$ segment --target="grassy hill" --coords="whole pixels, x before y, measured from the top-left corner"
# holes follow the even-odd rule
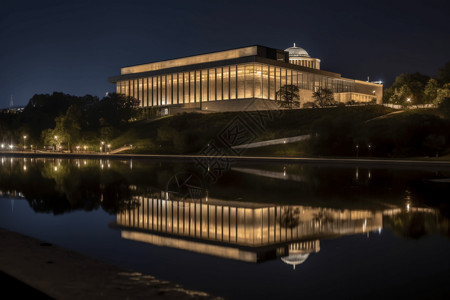
[[[209,143],[218,139],[220,135],[228,130],[238,129],[251,132],[251,137],[247,134],[248,141],[252,142],[307,134],[311,132],[313,124],[324,118],[348,120],[357,125],[393,112],[395,110],[379,105],[369,106],[339,107],[293,110],[270,112],[235,112],[203,114],[197,113],[188,113],[171,116],[151,121],[142,121],[129,124],[118,137],[111,142],[113,148],[131,144],[136,148],[132,152],[160,154],[196,154]]]

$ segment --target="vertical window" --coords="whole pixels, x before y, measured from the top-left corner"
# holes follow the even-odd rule
[[[265,99],[269,99],[269,81],[268,66],[266,65],[262,65],[262,98]]]
[[[269,83],[269,99],[274,100],[276,100],[275,94],[276,86],[276,80],[275,71],[275,67],[271,66],[269,68],[269,76],[270,74]]]
[[[189,87],[190,89],[189,82],[189,72],[185,72],[187,73],[184,73],[184,92],[183,90],[184,96],[184,104],[190,103],[189,102]]]
[[[139,79],[138,80],[138,98],[140,102],[140,106],[143,106],[143,79],[141,78]]]
[[[223,70],[223,100],[228,100],[229,98],[229,71],[230,67],[224,67]]]
[[[161,105],[166,105],[166,85],[167,87],[166,83],[167,77],[165,76],[161,76]]]
[[[275,68],[275,100],[280,100],[276,98],[278,97],[277,96],[276,93],[280,90],[281,76],[280,78],[281,74],[281,69],[279,68]]]
[[[286,81],[286,85],[292,85],[292,71],[289,69],[287,69],[286,75],[287,73]]]
[[[247,98],[253,98],[254,96],[254,72],[253,68],[254,68],[253,64],[249,65],[246,65],[245,68],[245,93],[244,97]]]
[[[282,68],[284,69],[279,70],[281,71],[281,77],[280,88],[281,88],[287,84],[287,80],[286,76],[287,74],[286,69]]]
[[[244,78],[245,80],[245,67],[241,65],[238,65],[237,72],[237,98],[239,99],[243,99],[245,96],[244,91],[245,83]]]
[[[178,74],[173,74],[172,79],[172,104],[178,104]]]
[[[293,70],[292,73],[292,85],[299,87],[298,86],[298,72]]]
[[[195,101],[195,72],[193,71],[191,71],[189,75],[190,77],[190,84],[189,101],[190,103],[194,103]]]
[[[153,93],[152,98],[152,106],[157,106],[157,77],[152,77],[153,89],[152,88]]]
[[[167,86],[166,91],[167,89],[166,99],[166,103],[167,105],[171,105],[172,103],[172,75],[167,75]]]
[[[141,106],[146,107],[148,106],[148,86],[147,81],[148,83],[148,78],[144,78],[143,81],[144,79],[143,86],[143,105]]]
[[[237,96],[236,89],[236,80],[237,82],[236,72],[237,66],[231,66],[230,69],[230,99],[236,99],[236,94]]]
[[[130,80],[130,96],[133,97],[135,96],[135,80]]]
[[[262,65],[258,64],[255,64],[254,67],[255,67],[254,78],[254,97],[257,98],[262,98]]]
[[[215,95],[215,69],[209,69],[209,101],[214,101],[216,100]]]
[[[201,72],[202,71],[198,70],[196,71],[195,72],[195,81],[196,85],[195,92],[195,102],[198,103],[200,102],[201,96]]]
[[[125,82],[125,95],[128,96],[130,95],[129,86],[130,86],[130,82],[129,80]]]
[[[216,99],[218,100],[222,100],[222,68],[216,68]]]
[[[206,102],[208,99],[208,70],[201,70],[201,86],[202,98],[202,102]]]
[[[184,96],[183,92],[184,88],[184,78],[183,73],[178,73],[178,104],[183,104],[184,102]]]

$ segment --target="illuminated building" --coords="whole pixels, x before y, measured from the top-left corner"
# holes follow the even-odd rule
[[[163,113],[173,113],[190,110],[233,111],[271,109],[279,108],[278,102],[280,97],[277,93],[281,87],[294,85],[299,88],[300,101],[301,105],[313,101],[312,94],[320,88],[327,88],[333,91],[335,100],[344,103],[351,101],[366,103],[371,102],[382,103],[382,85],[346,78],[337,73],[320,70],[320,59],[310,57],[306,50],[295,46],[286,49],[285,51],[258,45],[168,60],[149,63],[121,68],[121,75],[109,78],[110,82],[116,83],[116,92],[137,98],[140,102],[140,107],[160,107]]]
[[[172,200],[167,192],[161,192],[151,197],[137,196],[133,198],[135,206],[117,214],[115,226],[120,228],[122,238],[149,243],[154,245],[174,248],[231,259],[255,263],[280,257],[286,263],[295,266],[305,261],[310,254],[320,251],[319,239],[378,231],[382,226],[382,211],[337,209],[294,205],[280,205],[234,201],[227,201],[211,198],[206,199]]]

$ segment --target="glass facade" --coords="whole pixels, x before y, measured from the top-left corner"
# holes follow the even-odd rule
[[[117,214],[117,224],[124,227],[181,236],[248,246],[263,246],[278,243],[302,240],[323,235],[327,235],[375,231],[382,227],[382,213],[363,210],[340,210],[302,206],[287,206],[271,205],[260,207],[240,207],[237,203],[211,202],[180,201],[167,199],[163,192],[153,197],[134,197],[136,207],[127,209]],[[322,215],[329,216],[331,221],[325,223],[316,217]],[[295,216],[298,220],[298,224],[290,224],[288,220]]]
[[[213,101],[230,101],[242,99],[257,99],[278,100],[275,93],[284,85],[296,85],[301,90],[315,91],[320,88],[329,88],[335,93],[354,93],[354,81],[306,72],[259,63],[247,63],[176,73],[116,82],[116,92],[137,98],[143,107],[154,106],[163,106],[179,104],[188,104]]]

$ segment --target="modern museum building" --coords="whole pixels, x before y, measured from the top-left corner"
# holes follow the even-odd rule
[[[314,101],[312,93],[321,88],[331,89],[335,101],[346,103],[350,102],[365,103],[382,103],[382,84],[374,83],[345,78],[337,73],[320,70],[320,59],[310,57],[306,50],[295,46],[282,50],[257,45],[143,64],[121,68],[120,76],[109,77],[109,81],[116,85],[116,92],[139,99],[141,107],[160,107],[163,114],[171,114],[183,111],[201,110],[218,112],[223,111],[232,111],[274,109],[279,107],[278,102],[280,97],[277,93],[283,86],[298,86],[301,108],[305,103]]]

